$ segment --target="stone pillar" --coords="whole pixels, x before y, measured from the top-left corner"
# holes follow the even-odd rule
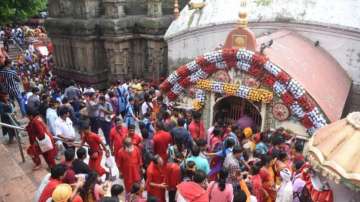
[[[161,17],[163,16],[162,11],[162,1],[160,0],[148,0],[147,3],[147,16],[150,17]]]
[[[111,79],[118,79],[123,78],[121,79],[128,78],[129,76],[129,56],[130,42],[128,41],[113,41],[109,40],[105,42],[105,47],[107,60],[109,63],[110,70],[109,72]]]
[[[124,8],[125,4],[125,0],[103,0],[103,5],[105,9],[105,17],[108,18],[118,18],[126,16]]]
[[[151,40],[147,41],[147,56],[148,56],[146,65],[147,63],[149,74],[148,73],[149,77],[148,79],[159,80],[160,76],[163,74],[166,67],[165,61],[167,57],[166,54],[166,46],[164,42],[162,41],[158,41]]]
[[[261,127],[260,131],[264,131],[266,126],[266,115],[267,109],[266,111],[267,105],[266,103],[261,103],[261,110],[260,115],[261,113],[261,120],[262,118],[261,123]]]

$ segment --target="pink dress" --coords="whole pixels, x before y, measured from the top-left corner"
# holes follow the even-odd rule
[[[207,191],[208,191],[209,199],[210,199],[209,202],[232,202],[233,198],[233,188],[232,184],[226,183],[225,189],[222,191],[219,189],[218,184],[217,182],[213,181],[209,184]]]

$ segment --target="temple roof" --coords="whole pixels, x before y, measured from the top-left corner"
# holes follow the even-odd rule
[[[360,140],[360,112],[353,112],[344,119],[335,122],[318,130],[310,140],[308,146],[308,151],[306,152],[309,159],[314,168],[319,171],[324,175],[336,181],[342,182],[341,181],[350,183],[350,187],[360,191],[360,146],[359,148]]]
[[[272,62],[278,65],[293,78],[301,84],[314,99],[331,122],[335,121],[340,119],[351,87],[351,79],[342,67],[338,63],[335,59],[320,47],[316,47],[313,42],[294,32],[286,30],[280,30],[270,35],[264,36],[257,39],[258,46],[272,39],[273,43],[271,47],[264,50],[264,52]]]
[[[252,22],[274,22],[272,21],[283,22],[281,21],[300,23],[319,24],[359,30],[360,26],[360,1],[356,0],[298,0],[294,1],[284,0],[251,0],[248,5],[249,21]],[[238,19],[238,14],[240,10],[240,0],[205,0],[206,6],[200,10],[190,10],[187,5],[181,12],[179,18],[173,21],[166,33],[165,38],[171,38],[177,35],[190,30],[195,30],[202,27],[213,26],[229,23],[235,23]],[[190,2],[203,2],[203,0],[193,0]]]

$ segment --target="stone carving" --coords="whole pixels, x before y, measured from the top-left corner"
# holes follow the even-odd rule
[[[164,3],[163,5],[163,0],[49,0],[49,12],[50,16],[45,23],[47,29],[50,37],[54,43],[55,49],[54,54],[56,65],[53,71],[65,82],[72,79],[86,83],[91,83],[100,87],[104,86],[113,79],[132,78],[136,77],[149,79],[158,78],[167,70],[167,47],[165,42],[163,36],[169,25],[173,16],[163,14],[163,10],[167,11],[172,10],[169,6],[174,4]]]

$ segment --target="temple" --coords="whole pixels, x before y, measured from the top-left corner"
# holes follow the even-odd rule
[[[180,108],[196,108],[204,113],[207,126],[211,125],[216,121],[236,122],[250,126],[260,131],[281,127],[291,130],[300,136],[309,137],[315,130],[341,118],[350,111],[358,109],[359,105],[354,103],[360,92],[360,74],[353,69],[360,64],[354,61],[355,57],[349,52],[358,52],[360,34],[358,28],[360,15],[353,13],[351,2],[341,3],[342,7],[337,7],[340,1],[327,2],[326,8],[336,8],[334,13],[317,12],[324,7],[324,1],[299,1],[295,4],[284,1],[243,1],[228,0],[224,1],[205,1],[201,7],[195,8],[188,6],[181,11],[179,16],[170,26],[165,35],[165,39],[168,44],[169,72],[173,72],[162,85],[170,100],[174,100]],[[200,2],[190,1],[195,4]],[[354,47],[350,51],[348,47]]]
[[[55,59],[56,67],[53,72],[64,81],[74,80],[83,83],[99,86],[105,86],[114,80],[120,79],[139,78],[154,80],[167,74],[167,45],[163,38],[163,36],[173,18],[173,1],[149,0],[81,0],[77,1],[65,0],[49,0],[49,17],[46,22],[46,27],[48,31],[55,48]],[[184,1],[180,1],[180,5],[184,6]]]

